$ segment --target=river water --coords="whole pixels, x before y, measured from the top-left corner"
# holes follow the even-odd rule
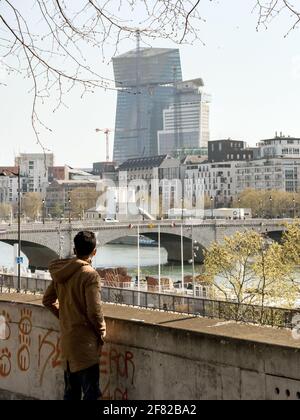
[[[93,265],[100,268],[113,268],[122,267],[127,268],[130,275],[137,275],[138,260],[137,247],[125,245],[107,245],[98,249]],[[158,247],[140,247],[140,257],[141,271],[143,275],[158,276],[158,264],[159,262]],[[168,264],[167,257],[167,252],[163,247],[161,250],[161,268],[162,276],[170,278],[174,281],[181,280],[181,264]],[[13,265],[13,247],[9,245],[0,242],[0,267],[11,268]],[[192,265],[185,265],[185,275],[192,275]],[[24,267],[28,267],[28,260],[24,255]],[[201,266],[196,266],[196,272],[197,274],[201,272]]]

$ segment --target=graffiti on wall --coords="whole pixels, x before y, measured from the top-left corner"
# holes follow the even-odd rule
[[[32,311],[25,308],[21,310],[21,317],[18,325],[19,341],[20,347],[18,351],[17,357],[18,367],[22,372],[28,371],[30,367],[30,349],[31,343],[32,321]]]
[[[62,365],[61,356],[60,343],[60,339],[59,335],[52,330],[48,330],[44,335],[39,335],[38,340],[39,343],[38,348],[38,366],[40,373],[40,385],[43,385],[44,376],[47,368],[51,367],[50,368],[54,369]]]
[[[13,378],[17,375],[18,380],[34,373],[37,382],[36,387],[42,387],[52,377],[55,381],[57,376],[53,376],[57,369],[62,369],[62,359],[59,333],[52,329],[44,329],[35,327],[33,316],[35,311],[27,306],[19,309],[14,307],[12,311],[0,311],[0,316],[2,320],[2,334],[0,338],[0,381]],[[104,400],[129,400],[135,386],[136,372],[135,357],[131,350],[119,346],[115,346],[108,343],[103,348],[100,357],[100,367],[101,387]]]
[[[55,330],[47,330],[37,336],[37,340],[34,340],[33,331],[32,311],[27,308],[22,308],[18,314],[18,319],[13,322],[10,314],[5,311],[1,311],[2,327],[2,333],[0,341],[0,378],[7,378],[12,375],[13,367],[15,367],[14,373],[24,374],[30,370],[33,357],[37,355],[38,361],[39,385],[43,385],[44,376],[47,369],[55,369],[61,365],[60,336]],[[14,338],[13,329],[15,328],[16,335]]]
[[[130,389],[134,386],[136,369],[135,364],[134,356],[131,351],[121,350],[111,346],[110,349],[104,347],[101,353],[100,362],[100,374],[102,385],[102,389],[103,399],[108,400],[128,400],[130,396]]]

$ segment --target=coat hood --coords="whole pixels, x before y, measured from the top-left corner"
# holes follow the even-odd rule
[[[75,259],[56,260],[51,263],[49,267],[49,269],[52,279],[60,284],[65,283],[79,270],[84,266],[87,266],[91,264],[87,261],[84,261],[77,258],[73,258]]]

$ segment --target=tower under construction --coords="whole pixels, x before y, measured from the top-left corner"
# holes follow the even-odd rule
[[[136,49],[113,59],[114,73],[118,90],[114,151],[114,160],[120,163],[132,158],[154,156],[158,154],[158,132],[163,129],[163,111],[174,102],[176,83],[182,81],[182,73],[179,49],[140,48],[139,41],[139,34],[137,34],[138,41]]]

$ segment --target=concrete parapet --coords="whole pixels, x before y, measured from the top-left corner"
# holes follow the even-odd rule
[[[214,320],[113,305],[105,305],[105,311],[108,327],[108,337],[100,358],[100,363],[102,390],[105,399],[118,400],[175,400],[179,399],[188,400],[215,399],[219,400],[262,399],[300,399],[300,342],[294,340],[290,331],[261,327],[242,325],[232,322],[222,322]],[[63,375],[61,363],[59,325],[55,318],[42,307],[40,298],[30,295],[0,295],[0,316],[4,317],[6,322],[0,341],[0,399],[61,399],[63,394]]]

